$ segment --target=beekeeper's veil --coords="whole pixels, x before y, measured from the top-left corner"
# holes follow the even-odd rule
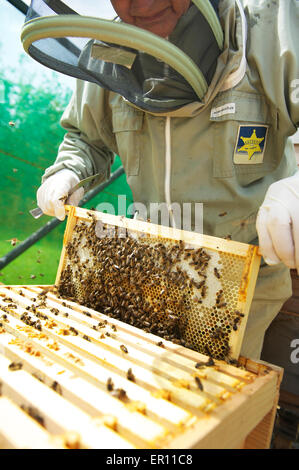
[[[117,19],[112,20],[102,19],[101,14],[106,1],[100,0],[32,0],[22,32],[22,39],[25,50],[37,61],[55,70],[80,79],[96,83],[102,87],[120,94],[134,105],[146,111],[158,113],[174,110],[194,101],[201,101],[205,94],[215,72],[217,59],[223,48],[223,35],[217,14],[218,0],[193,0],[189,9],[179,20],[175,29],[167,39],[161,37],[137,27],[126,24]]]

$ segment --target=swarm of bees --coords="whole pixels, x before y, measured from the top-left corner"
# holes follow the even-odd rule
[[[41,323],[39,319],[38,320],[32,319],[32,318],[29,314],[24,312],[19,319],[29,326],[31,326],[35,328],[40,331],[42,331],[42,327]]]
[[[162,243],[161,238],[152,236],[138,236],[129,233],[125,236],[117,236],[117,227],[104,225],[106,235],[100,238],[95,235],[96,220],[91,213],[92,219],[91,223],[80,219],[74,228],[71,239],[65,247],[66,257],[64,268],[61,274],[58,289],[59,294],[62,298],[71,300],[160,337],[175,343],[206,354],[206,346],[211,349],[209,356],[227,360],[230,356],[229,336],[232,330],[236,331],[241,319],[240,315],[230,315],[233,319],[227,320],[227,304],[223,289],[218,289],[214,305],[209,309],[209,313],[223,319],[215,325],[209,319],[209,327],[205,326],[204,335],[206,344],[198,344],[186,337],[185,333],[188,326],[190,309],[201,309],[209,293],[208,270],[211,257],[207,250],[200,248],[190,248],[182,241],[174,242],[167,240]],[[221,268],[215,267],[209,270],[217,283],[221,283]],[[190,276],[190,271],[196,274]],[[200,330],[200,318],[198,322]],[[217,347],[212,346],[219,343]],[[187,265],[188,269],[183,268]]]

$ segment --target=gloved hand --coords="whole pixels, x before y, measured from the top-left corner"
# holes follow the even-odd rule
[[[256,226],[259,238],[260,250],[267,264],[272,265],[282,262],[291,269],[296,269],[299,273],[299,171],[292,176],[278,181],[270,185],[267,192],[263,203],[259,210]]]
[[[84,194],[84,189],[80,188],[73,193],[67,200],[65,199],[70,191],[80,180],[74,172],[68,169],[63,169],[46,179],[44,183],[40,187],[37,192],[37,203],[44,213],[51,216],[54,216],[61,220],[64,220],[65,214],[64,204],[68,204],[77,206]]]

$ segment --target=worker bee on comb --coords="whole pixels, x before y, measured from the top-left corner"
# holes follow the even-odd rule
[[[221,277],[219,272],[217,268],[215,266],[214,271],[214,273],[216,277],[216,278],[220,279]]]

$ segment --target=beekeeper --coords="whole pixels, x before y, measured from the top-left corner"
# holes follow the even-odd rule
[[[78,77],[76,89],[61,121],[66,133],[55,162],[44,174],[42,184],[37,193],[38,204],[45,213],[63,219],[65,215],[62,198],[79,180],[96,173],[101,173],[95,184],[109,178],[111,164],[116,153],[121,158],[134,199],[148,207],[151,202],[166,202],[168,209],[174,203],[203,203],[203,228],[205,234],[259,245],[264,256],[249,317],[241,354],[255,359],[260,357],[265,332],[283,304],[292,295],[289,268],[299,268],[299,174],[296,170],[295,154],[290,138],[297,130],[299,119],[299,0],[207,0],[201,1],[181,0],[110,0],[122,23],[136,26],[163,39],[166,46],[175,46],[187,56],[196,67],[202,92],[172,65],[163,62],[157,49],[157,56],[99,41],[88,41],[80,52],[78,66],[70,74]],[[77,204],[83,194],[81,189],[72,195],[71,203]]]

